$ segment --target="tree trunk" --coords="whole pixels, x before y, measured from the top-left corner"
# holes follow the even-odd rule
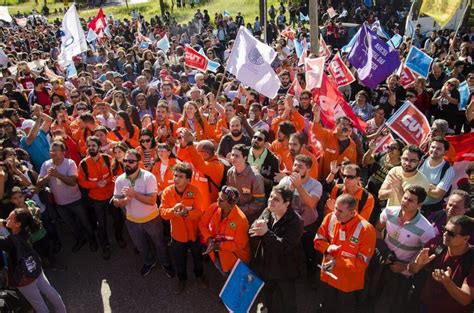
[[[128,11],[129,9],[129,7],[128,0],[125,0],[126,5],[127,9]]]
[[[161,15],[162,16],[164,16],[165,11],[165,7],[164,0],[159,0]]]

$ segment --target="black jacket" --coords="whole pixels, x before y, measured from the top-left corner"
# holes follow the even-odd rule
[[[303,223],[295,212],[290,208],[278,222],[273,225],[274,219],[271,213],[268,209],[264,210],[259,219],[267,219],[269,230],[263,237],[254,237],[258,242],[256,243],[257,247],[256,251],[252,256],[251,266],[264,281],[273,280],[288,280],[295,279],[299,276],[300,272],[301,238],[303,233]]]

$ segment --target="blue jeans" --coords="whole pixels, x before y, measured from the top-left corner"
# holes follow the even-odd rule
[[[156,262],[157,257],[163,267],[171,265],[166,249],[166,246],[163,237],[163,226],[161,217],[157,217],[145,223],[136,223],[126,219],[126,225],[132,241],[138,250],[143,256],[145,265],[150,265]],[[154,256],[153,252],[147,241],[147,235],[154,244],[156,252],[156,256]]]

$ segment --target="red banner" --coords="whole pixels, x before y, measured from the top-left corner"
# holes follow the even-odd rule
[[[380,136],[376,139],[374,151],[376,153],[380,153],[386,151],[388,146],[395,141],[392,135],[390,133],[385,136]]]
[[[410,69],[406,67],[402,64],[401,66],[400,75],[400,85],[404,88],[406,89],[416,82],[416,77]]]
[[[362,131],[365,131],[367,125],[354,113],[342,94],[337,88],[335,82],[331,80],[327,74],[323,73],[321,87],[313,89],[312,91],[314,102],[320,105],[321,120],[324,125],[329,128],[334,128],[336,119],[341,116],[346,116],[352,123],[354,127]]]
[[[288,91],[288,94],[293,95],[299,102],[300,94],[301,96],[301,91],[303,90],[296,76],[295,76],[294,80]]]
[[[106,21],[102,8],[99,8],[99,9],[98,13],[96,17],[92,19],[88,25],[88,28],[92,29],[96,34],[98,34],[103,31],[103,30],[107,25]]]
[[[198,52],[192,48],[186,45],[185,50],[185,65],[194,68],[201,70],[205,72],[207,69],[207,65],[208,61],[206,57]]]
[[[331,75],[331,76],[335,81],[338,87],[345,86],[350,84],[355,81],[355,79],[352,73],[347,67],[341,57],[339,53],[337,53],[329,64],[328,66],[328,70]]]
[[[408,144],[421,145],[429,135],[431,130],[430,125],[424,114],[419,111],[410,101],[406,101],[404,105],[400,108],[395,113],[386,123],[386,126],[390,128],[395,133]]]

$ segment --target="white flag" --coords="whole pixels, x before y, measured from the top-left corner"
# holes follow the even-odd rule
[[[305,71],[306,89],[310,90],[321,87],[324,70],[325,57],[320,57],[318,58],[312,58],[314,59],[306,58],[305,61]]]
[[[236,38],[230,55],[228,61],[227,70],[236,77],[236,79],[249,86],[272,100],[276,96],[280,86],[280,81],[277,75],[271,66],[271,64],[277,54],[272,48],[258,41],[248,30],[241,26]]]
[[[12,22],[12,18],[10,14],[7,6],[0,6],[0,20],[11,23]]]
[[[86,39],[84,32],[81,25],[75,5],[72,5],[65,14],[63,18],[61,30],[61,51],[58,59],[60,66],[64,69],[70,64],[72,63],[72,57],[78,55],[88,50]]]
[[[166,54],[170,47],[170,43],[167,35],[165,33],[164,37],[159,40],[156,44],[157,48],[163,50]]]

